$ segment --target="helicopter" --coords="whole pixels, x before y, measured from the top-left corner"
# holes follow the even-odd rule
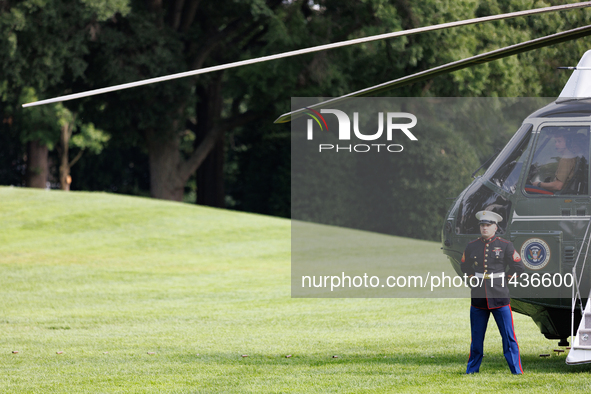
[[[574,343],[567,359],[567,364],[591,363],[588,335],[591,324],[591,314],[588,304],[583,311],[582,306],[587,303],[591,276],[584,266],[589,251],[591,214],[591,200],[589,196],[589,141],[591,125],[591,100],[588,93],[591,88],[591,51],[586,51],[557,100],[531,114],[513,136],[482,176],[477,177],[452,203],[442,230],[443,253],[448,256],[455,271],[461,275],[460,263],[465,246],[479,234],[476,212],[486,210],[498,213],[507,219],[499,223],[499,233],[513,242],[523,261],[528,275],[547,278],[571,274],[573,290],[564,289],[545,298],[539,295],[533,299],[528,292],[519,287],[511,288],[513,310],[531,317],[546,338],[560,340],[559,345],[568,346],[567,337],[574,337]],[[559,175],[565,165],[569,165],[568,176]],[[575,326],[579,327],[577,335],[573,335]],[[575,308],[577,302],[581,308]]]
[[[591,314],[590,305],[583,306],[588,298],[589,273],[584,268],[591,241],[591,200],[589,196],[589,174],[591,114],[591,98],[584,95],[591,87],[591,60],[591,52],[586,52],[557,100],[530,115],[482,176],[475,179],[452,203],[442,229],[442,248],[457,273],[461,275],[460,260],[466,245],[479,233],[475,213],[482,210],[492,210],[507,219],[499,225],[501,234],[514,242],[516,249],[526,256],[532,255],[527,268],[531,274],[573,273],[574,286],[547,297],[533,297],[517,288],[512,294],[512,306],[515,311],[530,316],[547,339],[559,339],[561,345],[566,345],[568,338],[574,336],[574,326],[579,327],[574,343],[566,363],[574,364],[591,362],[591,338]],[[591,26],[585,26],[478,55],[365,89],[281,115],[275,122],[285,123],[311,110],[350,98],[368,96],[475,65],[550,45],[591,35]],[[25,104],[25,107],[69,100],[214,71],[256,63],[257,58],[246,61],[166,76]],[[559,186],[550,186],[562,159],[571,161],[573,174]],[[590,6],[588,2],[548,8],[555,10]],[[560,138],[564,146],[563,152],[557,152]],[[260,62],[287,56],[268,56]],[[290,56],[313,51],[292,51]],[[316,50],[323,50],[338,46],[326,45]],[[388,35],[377,39],[390,38],[397,35]],[[420,28],[411,34],[421,33]]]

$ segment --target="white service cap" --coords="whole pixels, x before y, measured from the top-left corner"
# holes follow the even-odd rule
[[[502,221],[503,220],[502,216],[494,212],[490,211],[478,211],[480,212],[476,213],[476,217],[479,221],[482,225],[482,223],[497,224],[497,223]]]

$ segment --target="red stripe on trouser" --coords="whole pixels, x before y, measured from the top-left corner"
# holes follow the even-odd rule
[[[515,332],[513,318],[511,306],[509,304],[509,308],[511,313],[511,318],[513,333],[514,338],[517,345],[518,350],[519,362],[519,367],[522,374],[523,374],[523,371],[521,363],[520,351],[518,343]]]

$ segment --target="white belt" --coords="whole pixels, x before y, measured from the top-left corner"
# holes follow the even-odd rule
[[[490,273],[492,274],[486,273],[478,273],[478,272],[474,275],[478,278],[490,279],[491,278],[500,278],[505,276],[505,274],[504,272],[498,273]]]

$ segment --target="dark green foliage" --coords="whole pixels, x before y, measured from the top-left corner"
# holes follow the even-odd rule
[[[123,18],[119,18],[106,22],[102,27],[101,33],[92,45],[91,62],[88,72],[93,82],[91,88],[96,88],[144,79],[157,76],[186,71],[187,66],[183,51],[183,43],[176,38],[174,32],[156,28],[152,14],[140,8]],[[178,80],[112,93],[105,97],[98,97],[88,100],[88,104],[95,105],[100,104],[100,111],[93,113],[93,117],[107,129],[121,133],[134,133],[138,130],[155,129],[162,133],[169,133],[176,128],[172,124],[185,113],[177,114],[177,110],[185,104],[190,93],[191,85],[187,80]]]
[[[235,205],[230,207],[235,209],[277,216],[291,217],[290,207],[291,175],[290,156],[290,132],[278,133],[271,133],[270,126],[261,129],[270,133],[259,135],[258,140],[251,140],[249,146],[237,145],[235,140],[229,145],[228,158],[230,164],[227,168],[229,173],[227,177],[229,186],[227,191],[234,201]]]

